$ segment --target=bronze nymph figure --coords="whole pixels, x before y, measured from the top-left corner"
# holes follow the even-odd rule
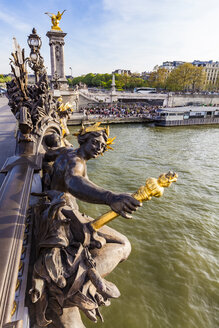
[[[82,310],[92,321],[97,322],[97,315],[102,319],[99,309],[100,305],[109,305],[111,298],[116,298],[120,295],[118,287],[103,278],[117,266],[119,262],[124,261],[129,255],[131,248],[129,241],[125,236],[106,226],[96,231],[90,224],[94,219],[80,213],[75,199],[89,202],[109,205],[111,209],[126,218],[140,206],[140,202],[127,193],[117,194],[99,187],[89,180],[87,173],[86,162],[90,159],[95,158],[107,150],[114,139],[108,138],[109,130],[96,124],[95,126],[81,129],[77,136],[80,147],[76,149],[70,147],[51,149],[45,154],[44,163],[44,174],[47,178],[46,189],[34,213],[36,225],[35,234],[37,245],[37,259],[34,266],[32,285],[30,292],[32,300],[36,306],[36,318],[39,326],[60,327],[84,327],[79,315],[75,315],[76,307]]]

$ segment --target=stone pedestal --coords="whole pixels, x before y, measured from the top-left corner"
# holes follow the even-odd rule
[[[64,37],[68,34],[61,31],[48,31],[46,35],[49,39],[50,51],[51,63],[51,67],[52,85],[57,84],[58,84],[58,89],[63,90],[67,90],[68,88],[67,80],[65,76],[64,67]]]
[[[118,97],[117,92],[113,92],[113,90],[110,95],[110,101],[111,103],[116,102],[118,101]]]

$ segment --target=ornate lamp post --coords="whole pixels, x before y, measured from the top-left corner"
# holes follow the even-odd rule
[[[41,38],[38,36],[35,28],[33,28],[32,33],[28,36],[28,40],[27,41],[29,46],[31,50],[29,60],[28,62],[31,69],[33,69],[35,73],[35,82],[38,82],[39,78],[39,72],[46,68],[44,68],[44,61],[41,55],[39,50],[40,50],[42,43]]]

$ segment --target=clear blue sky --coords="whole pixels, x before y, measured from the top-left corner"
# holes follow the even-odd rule
[[[9,59],[12,49],[12,38],[15,37],[21,46],[25,48],[27,56],[29,51],[26,41],[34,26],[43,41],[41,53],[45,59],[45,63],[50,74],[50,67],[48,39],[45,35],[51,27],[51,20],[44,12],[56,13],[66,9],[59,26],[67,33],[65,40],[65,74],[70,75],[70,65],[75,76],[91,72],[96,73],[110,73],[117,68],[129,69],[133,72],[151,71],[155,65],[160,65],[163,61],[172,60],[193,61],[194,59],[219,61],[219,0],[84,0],[0,0],[0,38],[1,42],[0,53],[0,73],[10,73]]]

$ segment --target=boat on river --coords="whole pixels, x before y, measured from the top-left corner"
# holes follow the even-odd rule
[[[207,106],[209,107],[195,106],[184,106],[186,107],[163,108],[157,109],[153,114],[151,118],[155,125],[160,126],[175,126],[194,125],[217,124],[219,124],[219,107],[215,107]]]

